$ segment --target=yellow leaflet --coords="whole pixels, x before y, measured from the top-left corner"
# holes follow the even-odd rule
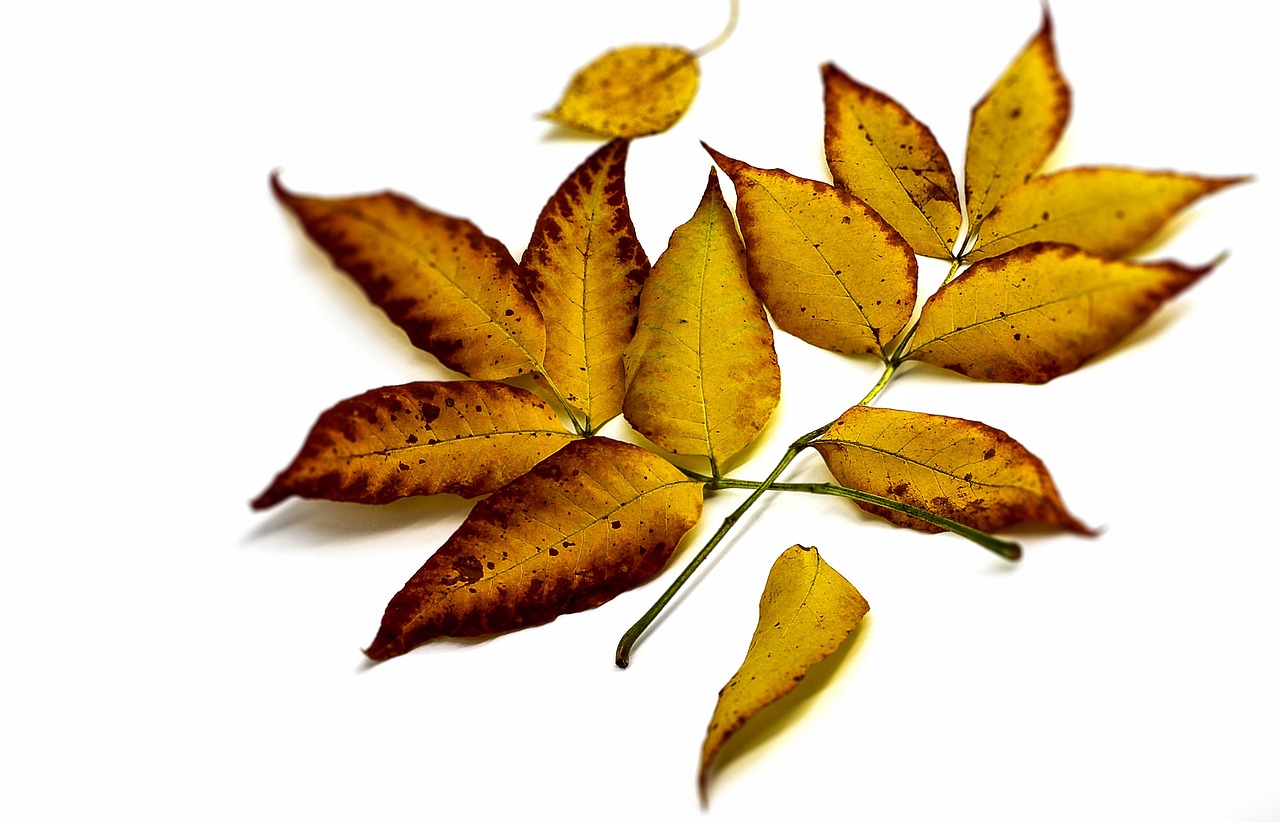
[[[507,248],[469,222],[434,212],[394,192],[335,199],[304,197],[288,191],[273,177],[272,184],[277,198],[299,218],[310,237],[327,252],[336,266],[347,272],[408,336],[415,345],[433,353],[447,366],[476,379],[498,380],[537,371],[545,350],[545,331],[541,314]]]
[[[583,413],[594,430],[621,412],[624,386],[622,355],[635,327],[640,290],[649,269],[649,262],[639,243],[630,216],[623,177],[629,143],[617,139],[598,150],[571,174],[544,207],[521,263],[530,274],[530,286],[547,326],[545,370],[566,400]]]
[[[883,347],[905,327],[915,306],[917,265],[913,251],[893,228],[858,198],[824,183],[793,176],[782,170],[763,170],[706,149],[733,181],[737,192],[737,213],[746,245],[750,282],[780,327],[814,345],[844,353],[870,353],[883,356]]]
[[[493,492],[571,441],[553,409],[527,390],[495,382],[463,381],[455,382],[421,382],[376,389],[341,402],[321,415],[296,458],[252,504],[261,510],[292,496],[381,505],[411,495],[451,493],[472,497]]]
[[[653,267],[643,289],[637,331],[624,357],[628,385],[623,413],[632,426],[668,452],[708,456],[714,464],[727,461],[755,438],[779,403],[780,375],[771,331],[760,302],[748,283],[746,256],[712,168],[705,193],[692,219],[673,232],[668,248]]]
[[[825,146],[827,161],[836,185],[865,201],[901,233],[917,254],[949,260],[962,222],[957,185],[949,161],[928,127],[918,121],[899,103],[876,90],[855,81],[830,62],[823,66],[825,113]]]
[[[727,740],[762,709],[790,692],[811,668],[835,651],[869,611],[869,605],[856,589],[819,557],[817,549],[796,545],[784,551],[772,567],[761,598],[759,622],[742,666],[722,689],[702,749],[699,784],[704,797],[711,766]]]
[[[907,357],[953,370],[976,379],[1004,382],[1042,383],[1070,371],[1118,343],[1165,302],[1209,272],[1213,265],[1192,269],[1173,263],[1136,264],[1102,258],[1069,246],[1035,243],[976,264],[925,302]]]
[[[1008,191],[1026,182],[1037,172],[1060,138],[1070,112],[1070,92],[1057,66],[1051,21],[1046,8],[1041,30],[1006,70],[986,96],[972,111],[965,167],[965,188],[968,217],[971,226],[979,225]]]
[[[661,570],[684,534],[696,523],[702,508],[702,488],[660,457],[640,447],[598,437],[574,441],[480,503],[458,529],[389,602],[380,628],[366,655],[383,661],[439,636],[480,636],[549,622],[560,615],[593,608],[652,578]]]
[[[1034,179],[1008,192],[979,228],[974,246],[963,258],[969,263],[995,256],[1020,246],[1042,241],[1072,245],[1106,257],[1124,257],[1154,235],[1178,212],[1203,196],[1248,179],[1243,177],[1213,178],[1168,172],[1106,167],[1083,167],[1064,170]]]
[[[565,125],[603,136],[632,138],[665,131],[675,124],[691,105],[698,89],[699,69],[696,54],[682,47],[644,45],[623,47],[606,52],[574,75],[556,107],[541,116]]]
[[[1054,525],[1085,534],[1088,530],[1065,510],[1051,477],[1041,461],[1004,432],[978,422],[930,414],[868,407],[851,407],[814,445],[838,481],[845,487],[897,500],[989,533],[1025,522]],[[939,528],[899,512],[860,503],[862,507],[899,525],[935,533]]]

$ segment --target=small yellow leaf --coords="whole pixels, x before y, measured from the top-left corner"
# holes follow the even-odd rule
[[[1246,177],[1214,178],[1167,172],[1107,167],[1078,167],[1039,177],[1009,191],[978,228],[975,246],[963,257],[968,263],[988,258],[1036,241],[1068,244],[1106,257],[1121,257],[1131,252],[1158,232],[1175,214],[1200,198],[1228,186],[1247,181]]]
[[[674,230],[667,249],[654,266],[642,291],[638,329],[623,358],[628,381],[623,413],[633,427],[671,453],[707,456],[714,463],[727,461],[755,438],[778,404],[781,380],[770,327],[760,301],[748,284],[746,255],[712,168],[703,198],[691,220]]]
[[[271,179],[276,197],[299,218],[310,237],[406,332],[413,344],[434,354],[447,366],[476,379],[497,380],[537,371],[545,349],[545,331],[541,314],[507,248],[469,222],[432,211],[394,192],[334,199],[298,196]]]
[[[1064,129],[1070,110],[1070,93],[1057,64],[1051,20],[1046,7],[1040,31],[1006,70],[986,96],[972,111],[965,167],[965,188],[967,211],[971,227],[980,224],[1008,191],[1027,182],[1038,170],[1056,145]]]
[[[989,533],[1026,522],[1058,526],[1083,534],[1089,530],[1065,510],[1051,477],[1041,461],[1004,432],[978,422],[931,414],[860,406],[847,410],[814,446],[842,486],[890,498]],[[901,526],[933,533],[942,529],[888,508],[858,503],[861,507]]]
[[[796,545],[784,551],[772,567],[759,605],[759,622],[742,666],[722,689],[703,744],[698,784],[704,797],[712,765],[727,740],[761,710],[792,691],[810,669],[834,652],[847,638],[869,610],[867,602],[853,586],[819,557],[817,549]]]
[[[377,635],[365,654],[376,661],[394,657],[438,636],[481,636],[549,622],[560,615],[593,608],[651,579],[663,568],[681,538],[697,521],[702,509],[702,488],[662,458],[637,446],[597,437],[574,441],[477,505],[460,527],[389,602]]]
[[[296,458],[253,503],[255,509],[265,509],[290,496],[382,505],[410,495],[455,493],[468,498],[493,492],[575,438],[560,424],[556,412],[530,391],[496,382],[461,381],[457,382],[421,382],[376,389],[341,402],[321,415]]]
[[[1141,264],[1106,259],[1064,245],[1032,244],[976,264],[931,297],[924,306],[907,357],[953,370],[975,379],[1003,382],[1042,383],[1073,370],[1116,344],[1147,319],[1161,305],[1213,269],[1211,265],[1192,269],[1172,262]]]
[[[625,387],[622,354],[635,329],[640,291],[651,266],[636,236],[625,191],[624,172],[629,143],[616,139],[597,151],[572,173],[544,207],[521,263],[530,274],[530,288],[542,312],[548,332],[544,368],[568,403],[586,414],[588,428],[595,429],[621,412]]]
[[[665,131],[675,124],[691,105],[698,89],[699,69],[696,54],[684,48],[674,46],[638,45],[609,50],[575,74],[557,105],[541,116],[571,127],[607,137],[633,138]]]
[[[831,62],[822,67],[824,86],[826,156],[835,184],[862,199],[897,229],[918,254],[949,260],[962,222],[957,185],[948,159],[930,130],[893,99],[852,79]]]
[[[780,169],[762,170],[706,148],[734,183],[737,193],[737,214],[747,250],[749,279],[779,327],[814,345],[842,353],[870,353],[883,356],[883,347],[907,325],[915,305],[917,264],[913,250],[891,226],[857,197],[827,184],[794,176]]]

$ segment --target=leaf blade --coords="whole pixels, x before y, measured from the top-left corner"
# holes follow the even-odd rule
[[[1078,167],[1035,178],[1009,191],[979,228],[973,249],[965,255],[966,262],[976,262],[1037,241],[1072,245],[1101,256],[1122,258],[1155,235],[1171,218],[1197,200],[1229,186],[1248,181],[1246,177],[1215,178],[1169,172],[1112,167]]]
[[[931,130],[896,101],[881,92],[858,82],[830,62],[822,66],[825,111],[824,148],[835,185],[862,199],[894,227],[919,254],[949,260],[962,224],[958,187],[950,163]]]
[[[702,506],[701,484],[690,480],[660,457],[640,447],[598,437],[574,441],[477,505],[462,525],[389,602],[378,633],[365,653],[373,660],[387,660],[439,636],[481,636],[546,623],[561,615],[593,608],[652,578],[662,569],[681,538],[697,522]]]
[[[634,138],[666,131],[681,118],[693,102],[699,84],[699,68],[696,54],[682,47],[658,45],[633,45],[609,50],[575,73],[558,103],[541,117],[591,133],[612,138]]]
[[[629,142],[616,139],[595,152],[567,178],[542,210],[520,264],[530,273],[530,289],[542,312],[548,330],[544,367],[567,401],[585,414],[592,428],[597,428],[621,412],[626,379],[621,357],[634,332],[639,306],[639,293],[650,267],[632,222],[625,189],[625,166]]]
[[[443,493],[472,497],[494,492],[575,438],[562,427],[555,412],[530,391],[496,382],[466,381],[462,382],[422,382],[379,388],[342,401],[321,414],[296,457],[251,504],[256,511],[268,508],[291,496],[368,504],[385,504],[408,496]]]
[[[351,276],[396,325],[403,329],[413,344],[432,353],[449,367],[476,379],[497,380],[537,371],[545,349],[545,332],[542,317],[514,260],[503,244],[481,232],[474,224],[426,208],[393,191],[343,198],[305,197],[289,191],[273,175],[272,186],[277,199],[299,219],[308,235],[329,255],[335,265]]]
[[[747,252],[749,281],[779,327],[812,344],[841,353],[869,353],[884,356],[884,346],[909,323],[916,299],[917,265],[914,252],[893,227],[857,197],[825,183],[797,177],[779,169],[763,170],[717,152],[703,145],[733,182],[737,193],[736,209]]]
[[[707,730],[700,759],[699,788],[704,799],[712,765],[728,739],[761,710],[789,693],[812,667],[835,651],[848,637],[870,609],[866,601],[852,585],[820,558],[816,549],[795,545],[783,552],[772,566],[760,602],[758,624],[742,666],[722,689]]]
[[[748,284],[746,256],[712,168],[704,195],[693,217],[673,232],[669,246],[654,266],[643,289],[637,331],[623,358],[628,380],[623,413],[633,427],[671,453],[707,456],[714,462],[729,460],[755,438],[779,403],[780,377],[772,334],[761,303]]]
[[[1046,524],[1086,535],[1090,531],[1068,512],[1047,469],[1037,457],[1003,431],[969,419],[856,405],[844,413],[814,446],[842,486],[890,498],[988,533],[1024,523]],[[912,516],[880,506],[859,502],[859,506],[900,526],[933,533],[943,530]]]
[[[1070,372],[1117,344],[1145,321],[1161,305],[1211,271],[1214,264],[1192,269],[1173,262],[1141,264],[1110,260],[1065,245],[1033,244],[978,263],[927,300],[905,359],[915,359],[977,379],[1000,382],[1043,383]]]
[[[1070,91],[1058,67],[1051,19],[1046,7],[1039,32],[1006,69],[988,93],[972,110],[965,163],[965,185],[966,207],[972,233],[1008,191],[1027,182],[1040,168],[1060,139],[1070,112]]]

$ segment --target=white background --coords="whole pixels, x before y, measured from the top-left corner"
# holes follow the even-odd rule
[[[1054,3],[1060,59],[1076,101],[1058,165],[1113,163],[1259,178],[1200,203],[1155,254],[1199,265],[1226,249],[1230,259],[1114,354],[1043,387],[997,386],[907,369],[878,404],[979,419],[1010,433],[1047,462],[1072,512],[1105,531],[1097,540],[1022,530],[1027,556],[1016,568],[957,538],[897,531],[831,499],[773,498],[753,512],[623,672],[612,667],[613,643],[674,574],[596,610],[488,641],[438,642],[375,668],[361,661],[386,602],[466,513],[456,498],[409,500],[384,508],[293,501],[258,515],[247,504],[292,457],[318,412],[370,387],[448,376],[331,268],[268,194],[271,170],[299,191],[333,195],[394,187],[437,209],[471,218],[520,255],[543,201],[599,141],[565,136],[538,119],[575,69],[608,47],[637,42],[704,43],[722,27],[725,2],[549,0],[533,3],[122,3],[8,4],[0,14],[0,234],[3,238],[4,530],[0,815],[14,819],[277,819],[494,818],[981,820],[1280,820],[1280,617],[1273,353],[1276,327],[1274,47],[1256,4],[1223,0],[1196,11],[1108,0]],[[744,1],[738,32],[704,61],[701,94],[676,129],[632,145],[628,189],[641,240],[653,260],[696,205],[710,163],[697,140],[751,163],[824,179],[819,64],[828,60],[897,98],[933,129],[960,170],[969,109],[1040,24],[1038,3]],[[873,615],[853,647],[802,685],[799,707],[764,717],[713,782],[709,811],[699,810],[694,784],[699,746],[717,694],[745,653],[763,580],[775,556],[792,543],[812,544],[870,600]],[[790,440],[852,405],[879,376],[875,363],[827,355],[780,333],[784,404],[738,476],[762,477]],[[710,501],[678,564],[741,498],[728,491]],[[821,476],[811,454],[789,476]],[[945,268],[930,262],[921,275],[936,284]]]

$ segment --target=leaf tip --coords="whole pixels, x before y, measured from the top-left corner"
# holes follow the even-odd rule
[[[280,493],[277,489],[277,485],[273,484],[250,502],[251,509],[255,511],[263,511],[277,504],[288,495]]]
[[[270,174],[269,180],[271,189],[274,196],[280,201],[287,204],[295,199],[295,195],[284,187],[280,181],[281,173],[281,169],[277,167]]]
[[[386,630],[384,626],[378,633],[368,647],[361,651],[370,663],[379,663],[404,653],[406,649],[403,644],[386,636]]]
[[[1048,0],[1041,0],[1042,20],[1041,29],[1037,36],[1052,36],[1053,32],[1053,24],[1051,12]]]
[[[704,141],[699,142],[704,149],[712,158],[719,167],[729,173],[729,166],[737,162],[712,148]],[[714,168],[712,172],[714,175]]]

